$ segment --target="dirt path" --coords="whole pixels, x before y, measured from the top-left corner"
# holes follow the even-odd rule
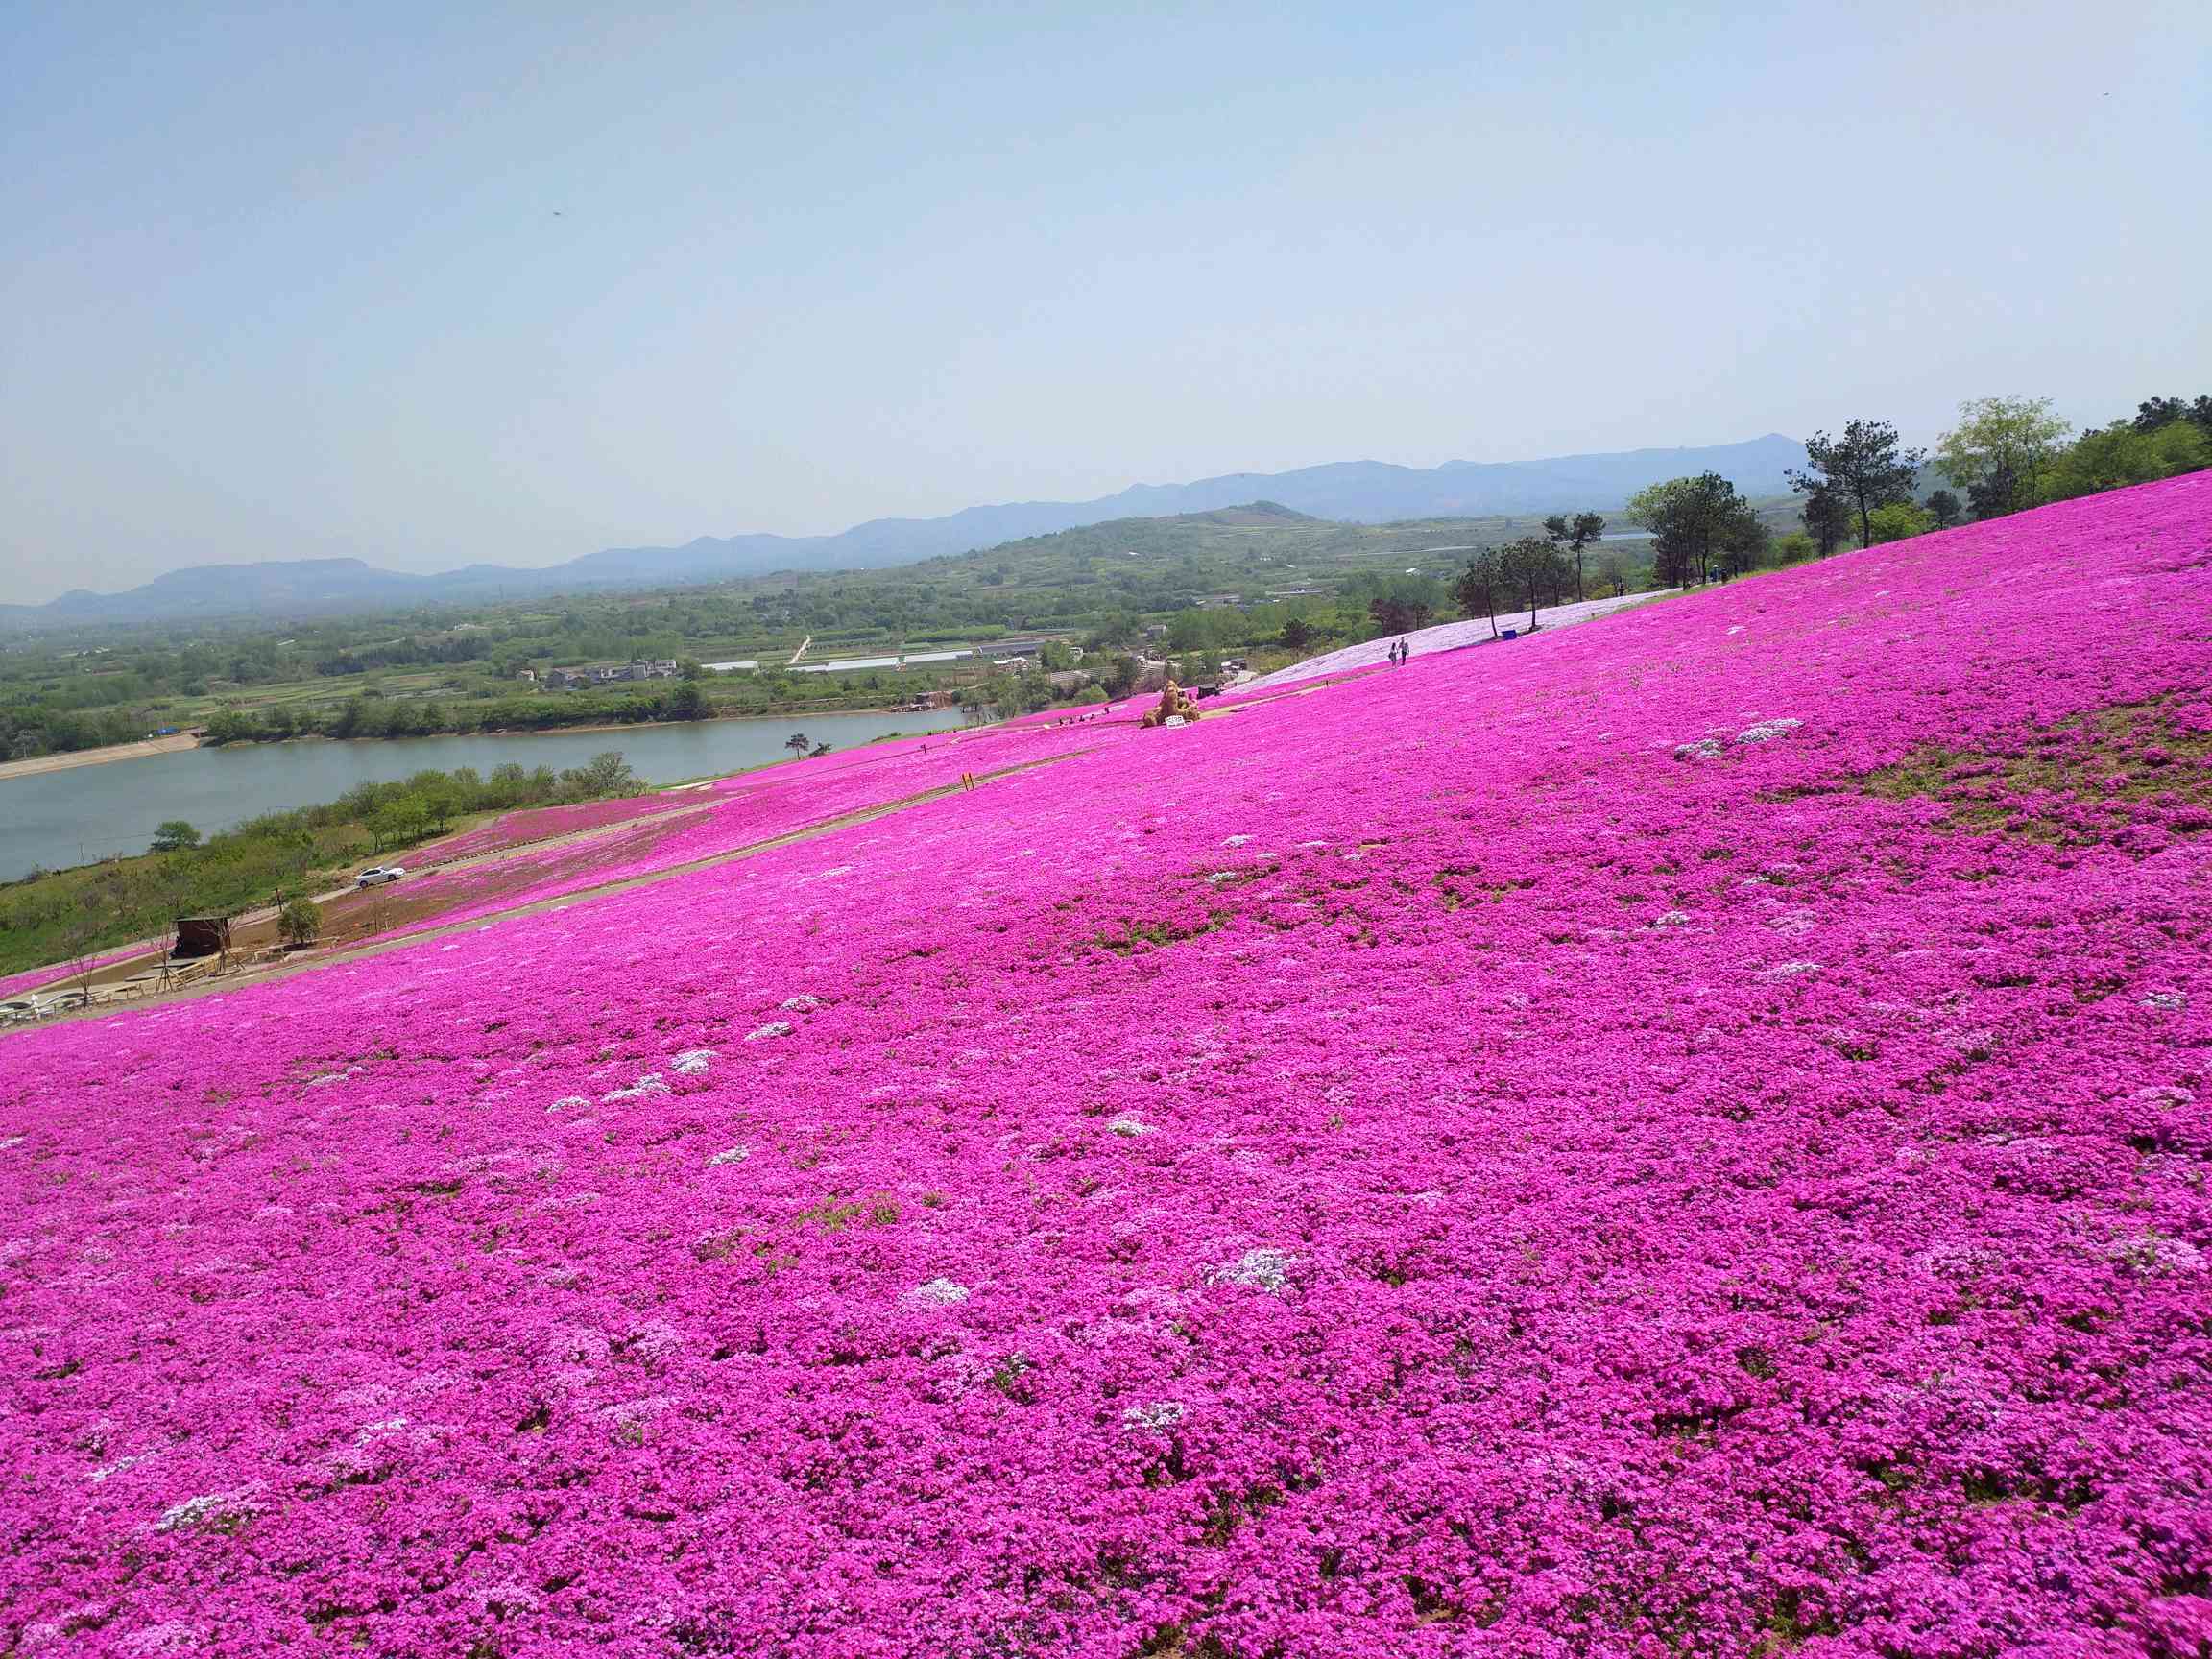
[[[0,781],[12,778],[38,775],[84,766],[144,757],[194,749],[200,745],[197,736],[181,733],[177,735],[0,763]]]
[[[816,825],[662,869],[445,925],[435,924],[408,932],[325,953],[316,953],[164,994],[154,994],[128,1003],[129,1010],[149,1008],[267,983],[462,932],[478,930],[504,920],[564,908],[757,855],[785,846],[811,840],[960,792],[971,784],[953,782],[854,811]],[[1077,750],[1021,762],[974,776],[973,786],[1076,757],[1091,751]],[[53,1017],[38,1023],[42,1026],[68,1021],[108,1018],[124,1010],[111,1003]]]

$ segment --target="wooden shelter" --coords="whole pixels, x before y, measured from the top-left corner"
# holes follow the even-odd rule
[[[175,921],[176,940],[171,955],[171,960],[185,960],[228,953],[231,946],[230,920],[228,916],[181,916]]]

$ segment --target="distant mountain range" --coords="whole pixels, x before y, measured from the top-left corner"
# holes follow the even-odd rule
[[[1356,522],[1619,507],[1639,488],[1668,478],[1712,469],[1751,496],[1786,492],[1786,469],[1806,464],[1802,444],[1777,433],[1742,443],[1705,447],[1659,448],[1509,463],[1449,462],[1429,469],[1371,461],[1333,463],[1275,474],[1233,473],[1182,484],[1133,486],[1116,494],[1083,502],[1025,502],[972,507],[939,518],[880,518],[819,538],[755,534],[695,540],[679,547],[613,547],[543,568],[476,564],[427,576],[383,570],[353,558],[191,566],[114,595],[77,589],[40,606],[0,605],[0,628],[17,629],[248,616],[301,616],[423,603],[474,601],[594,589],[699,583],[780,571],[885,567],[1114,519],[1206,512],[1264,498],[1313,517]]]

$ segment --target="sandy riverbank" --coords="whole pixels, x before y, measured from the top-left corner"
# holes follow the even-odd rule
[[[0,780],[42,774],[114,761],[146,757],[194,749],[199,746],[199,738],[187,733],[176,735],[0,763]]]

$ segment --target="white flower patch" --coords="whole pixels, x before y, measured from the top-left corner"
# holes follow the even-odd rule
[[[2203,1266],[2203,1253],[2186,1240],[2152,1232],[2146,1233],[2115,1241],[2106,1252],[2111,1258],[2142,1272],[2152,1274],[2198,1273]]]
[[[1290,1252],[1279,1248],[1262,1247],[1247,1251],[1235,1262],[1215,1268],[1209,1277],[1214,1282],[1232,1284],[1278,1294],[1287,1286],[1287,1270],[1295,1260]]]
[[[2187,997],[2181,993],[2159,992],[2151,994],[2141,999],[2140,1005],[2161,1011],[2178,1011],[2186,1008],[2188,1004]],[[6,1142],[0,1142],[0,1146],[13,1144],[12,1141]]]
[[[1656,917],[1653,926],[1665,927],[1677,927],[1689,925],[1692,919],[1688,913],[1678,910],[1671,910]]]
[[[1791,977],[1819,971],[1821,965],[1813,961],[1800,959],[1782,962],[1765,971],[1763,976],[1770,978]]]
[[[547,1114],[565,1113],[587,1109],[591,1103],[585,1095],[571,1094],[557,1098],[546,1107]]]
[[[1238,847],[1247,844],[1254,838],[1248,834],[1233,834],[1223,840],[1222,845],[1231,848]]]
[[[244,1520],[253,1514],[253,1504],[248,1491],[204,1494],[181,1502],[165,1510],[154,1526],[157,1532],[169,1532],[196,1527],[206,1523]]]
[[[788,1022],[775,1021],[764,1024],[747,1034],[743,1041],[747,1043],[783,1037],[791,1034],[793,1027]]]
[[[211,1643],[205,1629],[184,1621],[170,1620],[142,1626],[122,1637],[112,1651],[126,1659],[155,1659],[160,1655],[194,1655],[210,1651]]]
[[[668,1086],[660,1072],[649,1072],[642,1075],[632,1086],[612,1091],[601,1097],[601,1104],[621,1103],[669,1093]]]
[[[1738,624],[1730,626],[1726,631],[1727,636],[1734,636],[1740,634],[1744,631],[1743,625]]]
[[[736,1145],[715,1154],[708,1160],[709,1167],[722,1166],[742,1162],[749,1158],[750,1154],[749,1148],[743,1145]]]
[[[1156,1133],[1155,1126],[1147,1124],[1133,1117],[1125,1116],[1113,1119],[1108,1126],[1111,1132],[1118,1136],[1134,1138]]]
[[[1769,741],[1800,727],[1804,723],[1797,718],[1781,717],[1757,722],[1737,734],[1736,741],[1741,745],[1751,745]]]
[[[909,1305],[926,1307],[950,1307],[964,1303],[971,1295],[969,1288],[941,1275],[906,1292],[903,1298]]]
[[[1931,1247],[1916,1258],[1917,1263],[1927,1271],[1947,1279],[1962,1279],[1987,1268],[1994,1261],[1991,1253],[1978,1247],[1954,1243],[1947,1243]]]
[[[786,999],[779,1005],[783,1011],[798,1012],[811,1012],[822,1006],[821,999],[809,994],[801,994]]]
[[[1127,1407],[1122,1413],[1123,1424],[1134,1429],[1155,1431],[1165,1431],[1180,1424],[1188,1414],[1185,1406],[1175,1400]]]
[[[623,1350],[626,1355],[653,1362],[664,1361],[682,1352],[685,1344],[684,1334],[667,1322],[656,1320],[640,1326],[628,1338]]]
[[[2192,1105],[2196,1099],[2194,1092],[2184,1087],[2168,1085],[2144,1087],[2136,1092],[2135,1098],[2163,1107]]]
[[[113,1463],[88,1471],[86,1478],[93,1484],[99,1484],[114,1475],[124,1472],[159,1455],[155,1453],[124,1456]]]
[[[681,1052],[673,1057],[670,1064],[673,1070],[682,1075],[697,1075],[707,1073],[717,1051],[711,1048],[697,1048]]]
[[[1678,761],[1699,761],[1718,757],[1722,752],[1722,746],[1717,738],[1702,738],[1697,740],[1675,745],[1672,751],[1672,757]]]

